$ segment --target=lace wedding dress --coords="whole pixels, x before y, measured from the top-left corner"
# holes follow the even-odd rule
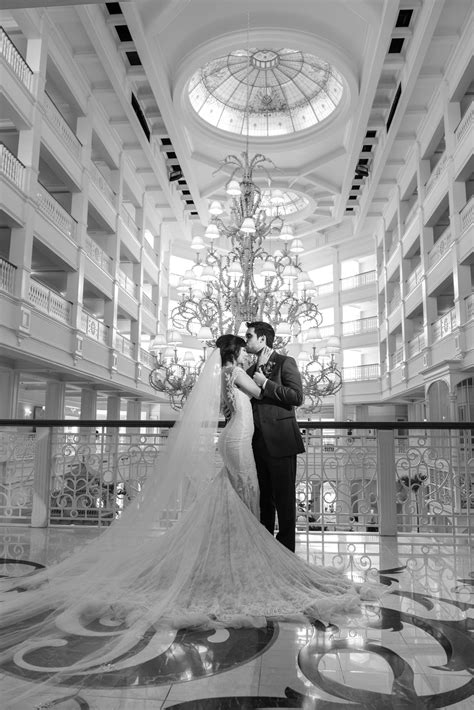
[[[215,356],[191,396],[181,421],[173,429],[159,481],[148,481],[141,495],[104,534],[52,568],[12,583],[2,596],[0,638],[0,662],[15,657],[16,662],[50,674],[57,683],[70,676],[77,680],[95,673],[128,654],[150,636],[150,630],[203,626],[210,628],[267,624],[267,618],[288,620],[306,618],[328,620],[339,614],[357,609],[361,598],[353,583],[333,569],[310,566],[280,544],[258,521],[258,485],[251,445],[253,427],[250,398],[235,386],[236,368],[221,368]],[[219,451],[223,461],[215,474],[213,468],[216,456],[215,437],[220,395],[233,414],[219,437]],[[28,656],[32,650],[42,646],[64,646],[60,664],[41,667],[40,655]],[[84,637],[86,651],[82,657],[77,648],[68,656],[69,643],[71,638]],[[180,496],[178,520],[165,530],[170,511]]]

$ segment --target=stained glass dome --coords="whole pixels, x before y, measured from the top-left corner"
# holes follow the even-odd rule
[[[210,61],[192,76],[188,88],[191,106],[204,121],[222,130],[236,134],[262,137],[292,134],[318,124],[334,112],[343,97],[344,86],[342,77],[334,67],[323,59],[302,51],[291,49],[259,49],[253,48],[236,50],[229,54]]]

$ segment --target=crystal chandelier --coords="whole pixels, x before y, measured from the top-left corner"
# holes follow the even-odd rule
[[[254,179],[254,171],[261,169],[268,175],[266,164],[273,166],[272,162],[261,153],[250,158],[245,150],[240,156],[228,155],[220,166],[232,167],[226,190],[232,200],[226,217],[221,203],[215,200],[210,205],[211,220],[203,236],[211,241],[207,248],[203,237],[194,237],[191,246],[197,253],[194,266],[183,275],[177,288],[181,298],[171,314],[172,326],[202,339],[203,329],[210,330],[213,341],[219,334],[229,332],[238,333],[242,324],[248,321],[261,320],[271,322],[277,333],[275,347],[279,349],[296,339],[303,329],[321,325],[322,316],[313,298],[316,289],[308,274],[301,268],[298,255],[303,249],[300,239],[294,239],[291,226],[285,224],[280,212],[282,200],[281,191],[262,190]],[[274,239],[284,242],[283,248],[271,253],[265,242]],[[231,249],[216,248],[213,242],[225,236],[231,243]]]
[[[328,339],[325,351],[318,352],[313,344],[311,354],[303,348],[298,357],[298,361],[302,379],[304,400],[302,405],[298,410],[303,413],[310,414],[320,411],[322,404],[322,399],[327,396],[334,395],[342,389],[342,375],[336,364],[335,356],[340,350],[340,342],[338,336],[332,336]],[[309,330],[308,338],[320,339],[319,330],[317,328]]]

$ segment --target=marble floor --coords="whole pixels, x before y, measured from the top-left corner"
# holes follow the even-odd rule
[[[41,684],[42,674],[20,667],[22,661],[0,664],[0,700],[7,689],[34,688],[34,699],[15,704],[15,710],[52,707],[62,710],[162,710],[249,710],[255,708],[301,708],[307,710],[396,710],[444,708],[466,710],[474,708],[474,571],[472,546],[468,538],[440,537],[421,534],[380,539],[376,534],[329,533],[314,533],[308,547],[302,537],[297,552],[313,562],[335,565],[356,582],[369,577],[391,586],[380,603],[366,602],[361,613],[348,616],[337,625],[280,623],[257,629],[225,629],[214,632],[190,630],[173,634],[155,633],[147,647],[116,666],[107,664],[88,687],[63,686],[45,689]],[[78,528],[40,530],[21,527],[0,528],[0,576],[21,576],[60,559],[83,542],[97,535],[97,531]]]

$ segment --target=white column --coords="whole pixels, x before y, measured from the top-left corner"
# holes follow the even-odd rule
[[[0,398],[0,419],[14,419],[18,417],[18,399],[20,379],[20,372],[13,370],[2,370],[0,373],[0,391],[2,395]]]
[[[377,470],[378,492],[379,516],[379,526],[380,534],[384,536],[395,536],[397,532],[396,505],[396,485],[395,454],[393,430],[378,430],[377,435]]]

